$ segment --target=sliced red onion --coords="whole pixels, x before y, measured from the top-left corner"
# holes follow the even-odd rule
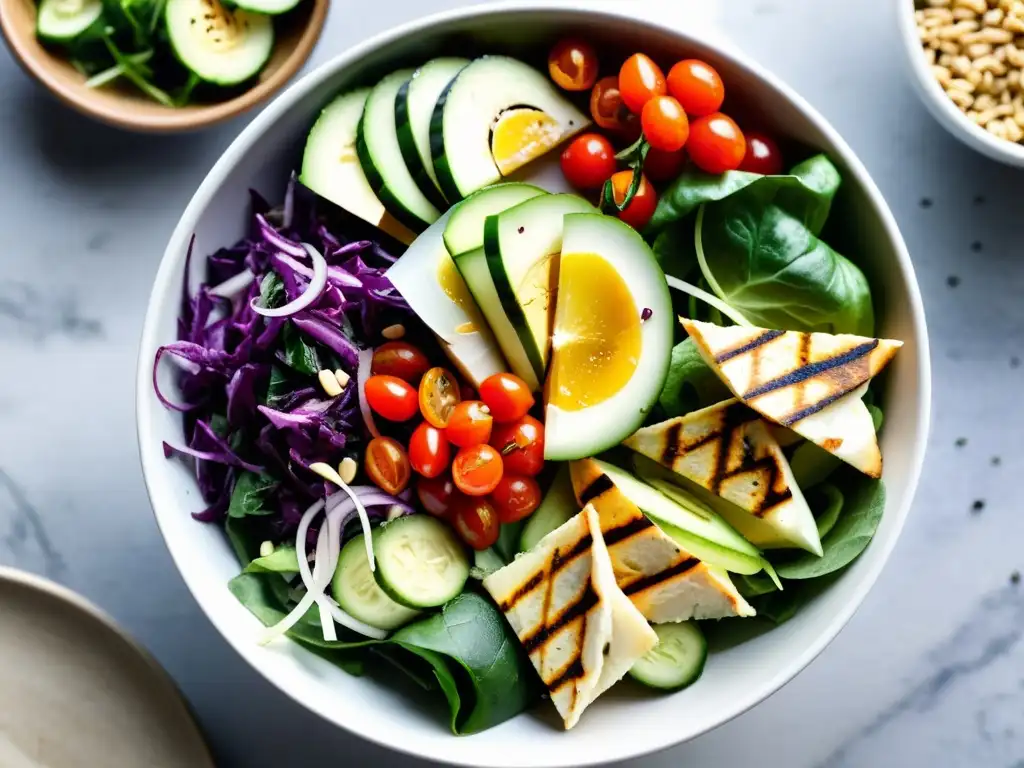
[[[250,306],[254,312],[266,317],[286,317],[294,314],[310,306],[319,299],[327,285],[327,263],[321,254],[309,244],[302,243],[308,253],[313,264],[313,275],[305,292],[294,300],[278,308],[267,308],[259,305],[259,299],[255,298],[250,302]]]
[[[364,505],[359,498],[344,481],[333,467],[323,462],[314,462],[309,465],[309,469],[319,475],[327,481],[336,485],[348,496],[354,504],[363,530],[365,546],[371,573],[375,570],[375,561],[372,546],[370,521]]]
[[[365,384],[370,375],[373,354],[373,350],[368,348],[360,351],[358,358],[357,382],[359,405],[360,411],[367,429],[373,437],[380,437],[380,433],[377,428],[365,394]]]

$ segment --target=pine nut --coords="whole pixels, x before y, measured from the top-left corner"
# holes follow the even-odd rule
[[[991,44],[985,43],[974,43],[966,47],[966,55],[972,59],[977,59],[992,53],[992,48]]]
[[[275,547],[272,541],[266,540],[261,543],[260,547],[259,552],[260,557],[269,557],[275,551]]]
[[[404,337],[406,329],[402,324],[395,324],[385,328],[381,331],[381,335],[386,339],[391,340],[397,340]]]
[[[1007,140],[1018,142],[1024,139],[1024,131],[1018,123],[1011,119],[1007,119],[1003,122]]]
[[[951,25],[939,29],[937,35],[942,40],[949,40],[956,41],[960,40],[967,34],[974,33],[979,30],[979,23],[975,20],[964,20]]]
[[[954,78],[949,83],[949,87],[953,89],[960,90],[969,93],[973,93],[975,89],[975,85],[963,78]]]
[[[928,0],[928,5],[932,8],[948,8],[951,4],[951,0]]]
[[[951,74],[947,68],[939,66],[932,66],[932,72],[936,80],[945,88],[949,87],[951,79]]]
[[[980,15],[985,13],[987,9],[987,5],[986,0],[955,0],[954,5],[955,8],[969,8],[975,13]]]
[[[948,53],[952,55],[958,55],[960,52],[960,46],[958,43],[947,40],[939,43],[939,50],[944,53]]]
[[[965,78],[974,85],[977,86],[982,82],[982,73],[976,69],[972,69],[966,74]]]
[[[987,26],[999,26],[1003,20],[1004,16],[1003,10],[999,8],[993,8],[985,13],[983,16],[983,23]]]
[[[1003,44],[1013,41],[1013,33],[1009,32],[1008,30],[996,27],[987,27],[983,29],[963,35],[960,39],[961,43],[968,44],[978,43]]]
[[[1011,93],[1007,85],[1001,93],[999,98],[1000,104],[1005,105],[1011,105]],[[1011,109],[1012,112],[1012,106]]]
[[[318,379],[321,386],[329,397],[336,397],[342,393],[342,389],[334,373],[326,368],[318,372]]]
[[[926,63],[931,66],[935,65],[937,56],[935,50],[930,48],[926,48],[924,52],[925,54]]]
[[[954,13],[947,8],[931,8],[917,11],[914,14],[921,14],[921,18],[925,26],[934,26],[942,24],[952,24],[954,21]]]
[[[969,119],[976,124],[980,126],[982,125],[980,118],[980,113],[977,111],[972,109],[967,111],[966,114]]]
[[[1024,18],[1015,15],[1013,16],[1009,16],[1003,21],[1002,26],[1003,30],[1015,34],[1020,34],[1024,33]]]
[[[991,71],[987,71],[983,73],[982,84],[978,87],[984,92],[989,93],[993,93],[995,77]]]
[[[341,369],[337,369],[334,373],[336,379],[339,385],[342,389],[346,388],[351,378],[349,374]]]
[[[1013,69],[1008,72],[1007,79],[1008,85],[1011,90],[1020,90],[1021,82],[1021,71],[1018,69]]]
[[[954,58],[949,66],[950,70],[955,74],[961,77],[965,77],[971,70],[971,62],[969,58],[965,56],[958,56]]]
[[[1006,49],[1006,60],[1009,65],[1018,69],[1018,70],[1024,68],[1024,51],[1014,46],[1012,46]],[[1010,75],[1015,74],[1011,70]]]
[[[351,484],[355,479],[358,467],[354,459],[350,457],[344,457],[340,463],[338,473],[342,480],[347,484]]]
[[[994,136],[1005,139],[1005,129],[1002,122],[998,120],[993,120],[985,125],[985,129]]]
[[[958,106],[962,109],[965,110],[972,106],[973,98],[970,93],[956,89],[949,89],[947,93],[950,99]]]
[[[973,63],[973,69],[983,72],[990,71],[999,76],[1005,75],[1007,71],[1007,67],[994,56],[990,55],[976,59]]]
[[[958,21],[965,20],[974,20],[977,18],[977,14],[971,9],[962,7],[954,8],[953,15],[954,19]]]
[[[975,100],[973,107],[976,110],[980,112],[994,108],[997,104],[997,102],[993,96],[989,94],[980,94]]]
[[[1000,104],[989,109],[982,111],[979,115],[979,123],[986,124],[995,119],[1001,118],[1012,114],[1013,110],[1012,106]]]

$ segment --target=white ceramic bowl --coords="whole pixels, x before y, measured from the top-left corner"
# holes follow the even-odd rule
[[[425,758],[473,766],[559,766],[596,764],[645,754],[690,739],[738,715],[778,689],[815,658],[847,622],[879,574],[904,524],[922,463],[929,417],[930,375],[924,313],[909,256],[885,201],[849,147],[811,106],[756,64],[712,46],[706,39],[611,11],[582,9],[546,0],[509,5],[474,7],[425,19],[378,36],[335,58],[288,89],[243,131],[203,181],[174,232],[157,275],[145,324],[138,371],[137,413],[143,469],[157,519],[174,559],[193,595],[228,642],[268,680],[313,712],[362,737]],[[851,237],[847,250],[865,269],[873,285],[882,334],[907,342],[889,370],[885,394],[886,420],[883,443],[889,504],[870,549],[834,584],[790,622],[750,641],[713,654],[700,683],[676,695],[652,697],[615,689],[589,709],[579,726],[567,733],[553,727],[548,705],[472,737],[454,738],[444,726],[440,703],[433,712],[401,691],[382,686],[371,679],[352,677],[288,641],[262,648],[255,643],[258,623],[224,587],[240,568],[219,528],[194,522],[189,513],[202,506],[194,480],[182,462],[164,460],[160,440],[181,440],[180,416],[163,408],[152,393],[152,359],[158,346],[174,339],[185,250],[194,232],[198,256],[235,241],[244,232],[249,187],[279,196],[298,157],[307,130],[321,106],[333,95],[407,62],[421,61],[469,35],[485,45],[523,43],[543,52],[557,36],[570,32],[628,53],[640,49],[665,62],[696,55],[713,63],[728,84],[731,105],[740,104],[772,131],[825,151],[839,164],[845,180],[833,216],[844,220]]]
[[[925,57],[918,34],[914,16],[915,6],[914,0],[897,0],[896,5],[901,35],[911,72],[911,79],[918,94],[926,107],[945,129],[969,147],[993,159],[1013,166],[1024,167],[1024,145],[998,138],[970,120],[949,98],[942,87],[933,75]]]

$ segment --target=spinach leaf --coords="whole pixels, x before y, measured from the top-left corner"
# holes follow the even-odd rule
[[[756,597],[774,592],[778,590],[777,586],[766,572],[762,571],[757,573],[748,575],[740,574],[729,574],[731,579],[741,595],[749,600]]]
[[[799,580],[812,579],[838,571],[848,565],[860,555],[869,544],[881,519],[885,504],[885,491],[882,481],[862,477],[844,505],[845,513],[835,522],[834,526],[822,540],[823,554],[821,558],[809,553],[802,553],[794,559],[776,565],[778,574],[785,580]]]
[[[872,404],[867,404],[866,406],[871,416],[876,435],[880,430],[884,422],[884,414],[880,407]]]
[[[283,305],[286,300],[286,296],[284,283],[275,272],[271,271],[265,275],[260,285],[260,305],[265,308],[276,308]]]
[[[299,567],[295,547],[290,545],[278,545],[271,554],[254,559],[244,568],[243,573],[299,573]]]
[[[664,272],[680,279],[687,280],[696,269],[698,264],[694,243],[692,222],[684,222],[677,226],[667,228],[655,237],[652,247],[655,257]]]
[[[790,465],[798,487],[802,490],[806,491],[824,481],[837,469],[842,466],[842,460],[809,440],[800,444],[795,450],[790,459]]]
[[[277,486],[277,482],[271,476],[247,471],[241,471],[237,478],[230,502],[228,512],[228,517],[239,518],[249,516],[262,516],[272,514],[275,510],[263,504]]]
[[[254,525],[260,519],[251,517],[245,518],[228,516],[225,522],[225,530],[230,543],[240,563],[244,566],[259,556],[260,545],[264,539],[262,535],[262,526]]]
[[[272,365],[265,396],[262,401],[266,406],[275,409],[299,387],[294,381],[294,377],[289,375],[287,369],[277,365]]]
[[[669,372],[658,401],[668,418],[676,417],[725,399],[731,396],[727,387],[704,361],[692,339],[688,338],[674,347],[671,354]]]
[[[306,342],[301,333],[291,322],[286,322],[282,329],[282,347],[278,354],[279,358],[284,364],[298,372],[309,375],[315,375],[323,368],[316,348],[311,344]]]
[[[519,713],[536,698],[537,678],[516,637],[500,612],[487,599],[467,591],[446,604],[440,612],[398,630],[390,641],[418,655],[432,664],[452,707],[452,730],[457,733],[474,733],[495,725]],[[463,673],[466,690],[452,684],[456,679],[448,665]],[[445,666],[440,666],[433,654],[444,656]],[[441,670],[449,670],[447,677]]]
[[[652,237],[685,218],[703,204],[724,199],[765,177],[760,174],[738,171],[732,171],[715,175],[705,173],[690,165],[659,198],[656,209],[644,232],[648,238]]]
[[[824,538],[834,527],[839,518],[845,503],[845,496],[837,487],[831,484],[822,484],[810,492],[807,497],[808,503],[815,517],[819,537]]]
[[[785,590],[768,592],[753,597],[749,601],[757,613],[757,617],[777,624],[781,624],[793,617],[799,610],[810,601],[817,592],[807,588],[810,582],[797,582],[793,584],[787,584]]]
[[[699,230],[705,254],[713,254],[713,265],[709,264],[708,280],[717,284],[720,297],[745,315],[753,324],[769,328],[867,335],[873,334],[874,318],[870,289],[862,270],[818,238],[807,224],[817,225],[829,206],[794,177],[769,177],[727,198],[704,208]]]

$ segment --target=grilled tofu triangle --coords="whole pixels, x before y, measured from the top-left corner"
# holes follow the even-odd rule
[[[528,653],[567,728],[572,728],[588,705],[624,675],[635,661],[654,647],[658,638],[641,614],[618,587],[595,510],[590,505],[521,556],[483,581],[483,586],[496,601]]]
[[[592,506],[596,510],[618,586],[646,618],[653,623],[677,622],[693,619],[715,619],[733,616],[753,616],[755,611],[738,592],[725,572],[707,565],[686,551],[666,534],[620,491],[593,459],[571,462],[570,468],[574,489],[581,504]]]
[[[882,460],[873,428],[868,432],[870,415],[861,399],[869,381],[892,360],[903,342],[842,334],[808,333],[736,326],[726,327],[681,318],[681,322],[705,360],[739,399],[773,422],[791,429],[872,477],[881,476]]]
[[[761,548],[797,547],[821,556],[822,550],[814,517],[794,478],[789,464],[768,425],[756,412],[737,400],[730,399],[701,410],[640,429],[624,442],[626,446],[657,462],[736,506],[748,515],[730,515],[730,522],[752,543]]]

